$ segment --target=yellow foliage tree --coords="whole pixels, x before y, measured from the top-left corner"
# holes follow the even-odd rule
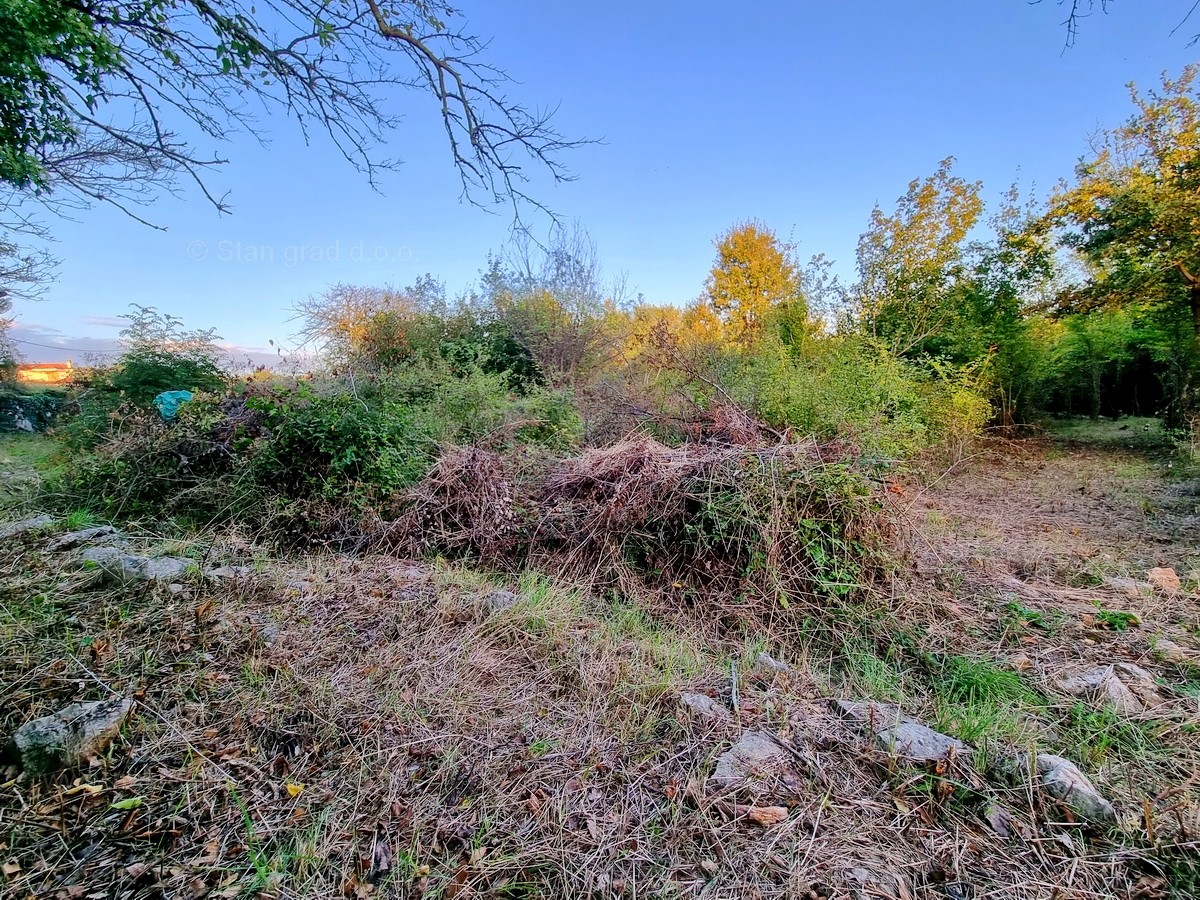
[[[755,342],[771,309],[786,304],[802,304],[800,272],[791,258],[791,247],[781,244],[773,231],[760,223],[752,221],[734,226],[716,241],[717,259],[706,281],[701,300],[721,320],[727,339],[745,344]]]

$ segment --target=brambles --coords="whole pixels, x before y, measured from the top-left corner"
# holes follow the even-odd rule
[[[653,593],[683,604],[700,602],[734,620],[791,608],[818,609],[857,590],[870,575],[880,527],[867,479],[838,449],[809,442],[775,443],[759,440],[731,446],[692,444],[670,447],[643,436],[561,460],[549,456],[501,454],[474,447],[448,451],[408,495],[409,509],[386,530],[385,542],[410,552],[462,558],[505,570],[533,566],[634,595]]]

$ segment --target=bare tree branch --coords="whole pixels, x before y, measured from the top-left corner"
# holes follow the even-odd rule
[[[37,162],[31,194],[39,200],[68,207],[107,202],[145,221],[130,209],[175,186],[180,178],[193,181],[218,211],[227,212],[226,199],[210,189],[211,174],[226,161],[197,147],[242,132],[261,138],[258,113],[282,112],[299,124],[306,141],[322,131],[374,187],[379,172],[397,167],[398,161],[381,157],[380,150],[401,120],[395,110],[398,91],[432,96],[444,127],[452,163],[461,175],[462,199],[485,208],[508,204],[519,221],[522,208],[547,209],[530,187],[535,170],[557,182],[570,179],[560,154],[584,142],[564,138],[551,124],[552,113],[527,107],[507,96],[508,75],[485,60],[486,43],[455,26],[457,11],[442,0],[268,0],[90,0],[66,0],[56,8],[81,35],[92,55],[85,57],[61,39],[38,57],[34,83],[15,85],[30,94],[20,112],[42,109],[46,120],[29,119],[28,146],[14,148]],[[0,84],[1,96],[11,98],[14,84]]]

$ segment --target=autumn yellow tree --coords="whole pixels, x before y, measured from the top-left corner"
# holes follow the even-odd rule
[[[780,243],[773,231],[759,222],[750,221],[732,227],[716,241],[717,258],[707,279],[701,299],[702,305],[709,307],[721,322],[727,339],[742,344],[753,343],[759,335],[772,309],[786,305],[798,305],[803,310],[800,273],[792,258],[791,247]]]
[[[1061,187],[1052,199],[1049,220],[1063,230],[1063,242],[1082,253],[1091,264],[1095,275],[1084,299],[1115,304],[1135,302],[1175,307],[1187,319],[1196,350],[1200,350],[1200,93],[1196,92],[1200,66],[1190,65],[1175,79],[1164,77],[1161,90],[1140,94],[1133,85],[1128,86],[1137,111],[1125,124],[1102,135],[1095,156],[1078,164],[1076,184]]]

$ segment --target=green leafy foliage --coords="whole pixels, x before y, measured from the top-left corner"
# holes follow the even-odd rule
[[[103,92],[103,78],[116,70],[121,60],[120,52],[87,9],[37,0],[5,0],[0,5],[0,180],[19,188],[46,186],[44,154],[73,146],[79,138],[79,116],[68,83],[85,97],[85,106],[94,108],[95,98]],[[65,84],[58,76],[58,71],[66,72]]]
[[[223,351],[215,344],[217,338],[213,330],[191,330],[184,328],[181,320],[154,308],[135,305],[133,312],[123,317],[130,323],[119,334],[127,349],[113,365],[90,370],[76,385],[68,401],[70,415],[61,430],[62,436],[74,449],[91,447],[108,435],[121,432],[126,421],[137,424],[140,420],[139,412],[147,408],[160,392],[172,390],[186,390],[194,392],[218,392],[226,385],[227,378],[222,368]]]
[[[254,480],[264,485],[271,485],[286,498],[364,499],[372,494],[384,497],[416,480],[430,464],[434,440],[429,428],[418,421],[412,407],[378,397],[369,404],[348,392],[322,392],[304,383],[293,391],[251,398],[246,403],[246,410],[261,414],[261,425],[271,438],[254,446],[250,462]]]

